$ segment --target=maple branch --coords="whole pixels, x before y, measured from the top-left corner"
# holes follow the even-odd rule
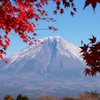
[[[36,30],[50,30],[47,28],[41,28],[39,29],[33,29]]]

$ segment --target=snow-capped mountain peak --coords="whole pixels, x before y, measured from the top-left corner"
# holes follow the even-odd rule
[[[17,53],[16,53],[11,56],[12,60],[11,63],[18,59],[19,59],[26,56],[30,58],[34,58],[35,56],[39,51],[42,52],[41,49],[43,50],[44,48],[45,52],[47,52],[45,48],[47,48],[48,45],[48,48],[54,47],[53,48],[55,47],[59,52],[60,53],[63,55],[67,55],[69,58],[71,54],[72,56],[77,58],[80,59],[81,59],[80,55],[80,51],[79,47],[70,42],[63,39],[62,37],[58,36],[52,36],[54,37],[50,36],[48,37],[46,37],[42,39],[39,40],[44,43],[42,44],[37,43],[37,45],[35,44],[32,46],[26,48]],[[49,54],[49,51],[48,52]]]

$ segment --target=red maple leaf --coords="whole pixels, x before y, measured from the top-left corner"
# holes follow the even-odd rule
[[[72,16],[74,16],[74,12],[71,11],[70,14]]]
[[[57,14],[57,10],[55,10],[54,9],[53,14]]]
[[[33,33],[33,36],[37,36],[37,34],[35,33]]]
[[[98,2],[99,4],[100,2],[100,0],[86,0],[85,3],[83,10],[84,9],[91,4],[93,9],[94,9],[94,12]]]
[[[88,39],[92,42],[89,43],[95,43],[96,41],[96,37],[92,36],[92,38]]]
[[[9,37],[6,35],[4,35],[4,38],[7,39]]]
[[[91,72],[89,68],[86,68],[84,72],[86,76],[87,75],[90,75]]]
[[[79,47],[81,48],[81,52],[87,52],[89,46],[85,44],[84,45],[84,46]]]
[[[73,10],[76,12],[77,10],[74,6]]]
[[[98,3],[100,3],[100,0],[97,0]]]
[[[62,9],[60,9],[60,14],[63,14],[64,12],[64,10]]]

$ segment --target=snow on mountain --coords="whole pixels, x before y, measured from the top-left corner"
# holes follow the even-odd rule
[[[53,36],[55,37],[46,37],[40,40],[41,42],[42,40],[43,44],[36,44],[30,47],[28,47],[22,50],[21,51],[14,54],[9,57],[8,58],[9,64],[4,67],[3,66],[0,70],[8,71],[9,70],[9,72],[13,70],[13,71],[18,73],[19,72],[32,71],[38,73],[45,74],[50,76],[51,73],[52,76],[54,72],[56,74],[60,72],[62,73],[66,71],[65,69],[78,69],[76,68],[80,69],[83,64],[82,59],[80,55],[80,51],[79,47],[70,42],[67,41],[62,38],[63,37],[57,36]],[[7,69],[9,69],[8,70],[4,70]],[[62,70],[63,72],[60,71]],[[50,74],[48,74],[49,72]],[[28,67],[29,66],[31,67]]]
[[[79,47],[75,46],[74,44],[67,41],[62,38],[63,37],[57,36],[53,36],[55,37],[46,37],[40,40],[41,41],[43,42],[43,45],[40,44],[34,45],[25,49],[24,49],[21,51],[11,56],[12,60],[13,59],[10,63],[12,63],[16,60],[20,59],[26,56],[30,58],[34,58],[37,53],[42,51],[40,50],[46,47],[44,46],[47,46],[47,44],[49,49],[50,47],[51,45],[51,47],[56,46],[55,48],[58,49],[58,53],[59,52],[63,55],[65,55],[69,57],[72,56],[76,58],[81,59],[80,56],[80,52],[79,54],[80,50]],[[52,43],[53,41],[53,45]]]
[[[7,65],[3,64],[5,63],[0,62],[0,79],[1,83],[0,84],[0,89],[2,90],[2,94],[0,91],[0,95],[3,95],[7,93],[11,93],[11,94],[16,96],[18,94],[24,94],[28,95],[32,97],[33,96],[35,97],[40,95],[43,94],[49,94],[55,96],[62,96],[71,95],[71,96],[83,91],[88,90],[96,90],[100,91],[100,81],[98,80],[100,77],[100,76],[92,78],[90,77],[85,77],[83,73],[85,66],[84,61],[83,63],[82,58],[80,55],[80,48],[72,43],[63,39],[62,37],[58,36],[51,37],[50,35],[50,37],[46,37],[42,39],[39,40],[43,42],[43,44],[39,44],[28,47],[6,58],[9,62],[9,64]]]

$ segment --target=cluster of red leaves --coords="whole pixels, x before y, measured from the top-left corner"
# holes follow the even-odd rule
[[[87,66],[89,67],[87,68],[86,68],[84,72],[86,76],[87,75],[92,75],[92,76],[96,75],[97,71],[98,72],[100,73],[100,42],[96,42],[96,37],[92,36],[93,37],[89,39],[90,41],[90,43],[86,45],[85,43],[84,46],[79,47],[81,48],[81,52],[84,60],[85,61]]]
[[[97,3],[100,3],[100,0],[86,0],[85,3],[84,8],[83,9],[90,5],[91,4],[93,9],[95,10],[95,9],[97,5]]]
[[[10,32],[11,34],[11,30],[13,30],[15,34],[19,35],[19,36],[23,41],[24,42],[29,43],[27,44],[31,45],[36,42],[35,37],[37,34],[35,32],[36,25],[35,22],[41,20],[50,21],[54,21],[52,22],[56,21],[52,18],[49,18],[48,16],[48,12],[47,14],[46,9],[44,11],[43,7],[47,5],[48,7],[49,1],[50,0],[0,0],[0,29],[4,31],[6,33],[4,34],[0,34],[0,59],[2,59],[7,63],[5,59],[3,57],[4,54],[6,54],[6,50],[7,48],[10,44],[10,39],[8,35],[9,35]],[[73,0],[60,0],[62,1],[58,0],[51,0],[52,2],[56,4],[56,10],[54,12],[55,15],[57,11],[60,11],[60,15],[61,14],[65,11],[60,7],[61,5],[62,2],[65,8],[66,6],[67,8],[71,6],[73,9],[73,11],[76,11],[76,8],[74,6]],[[53,30],[55,31],[58,29],[53,26],[49,26],[48,28],[49,30]],[[74,14],[74,12],[71,12],[72,17]],[[29,35],[29,33],[33,34],[34,35]],[[33,19],[34,21],[33,23],[32,20],[29,19]]]
[[[60,7],[61,3],[64,7],[65,8],[72,8],[71,12],[70,10],[70,15],[73,16],[74,16],[75,12],[77,11],[74,3],[73,0],[54,0],[52,1],[56,2],[56,11],[55,9],[53,13],[56,14],[57,14],[59,10],[60,14],[63,14],[64,13],[64,9]]]

